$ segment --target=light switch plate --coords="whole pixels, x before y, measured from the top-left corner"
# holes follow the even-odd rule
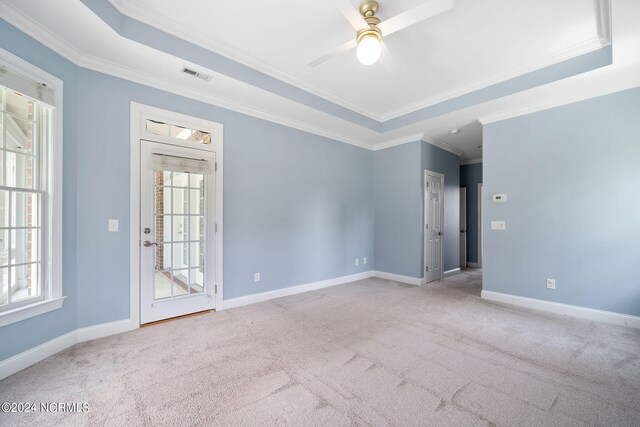
[[[108,222],[108,228],[109,232],[118,232],[119,230],[119,221],[116,219],[110,219]]]
[[[506,203],[507,201],[507,195],[505,194],[494,194],[492,198],[493,202],[496,203]]]
[[[506,222],[504,221],[491,221],[491,229],[494,230],[505,230],[506,228]]]

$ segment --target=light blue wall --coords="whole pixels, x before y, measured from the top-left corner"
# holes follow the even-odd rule
[[[377,151],[374,154],[374,208],[375,226],[374,241],[376,270],[418,278],[423,277],[424,262],[423,205],[424,192],[423,187],[424,169],[445,174],[444,209],[444,238],[443,253],[445,270],[457,269],[459,261],[459,242],[458,238],[459,214],[459,158],[455,155],[425,142],[418,141]]]
[[[483,130],[484,191],[483,198],[484,255],[484,289],[493,291],[640,316],[640,244],[640,199],[638,189],[640,178],[640,88],[629,90],[488,125]],[[509,196],[506,204],[491,204],[491,194],[505,193]],[[506,220],[506,231],[489,230],[491,220]],[[556,278],[556,290],[546,290],[546,278]]]
[[[420,173],[421,161],[421,141],[417,141],[401,145],[374,152],[374,168],[373,172],[374,192],[374,214],[375,220],[374,231],[375,264],[376,270],[418,278],[422,277],[422,190]]]
[[[459,267],[459,231],[460,213],[459,192],[460,180],[459,157],[452,153],[422,141],[421,148],[421,176],[420,180],[421,192],[423,195],[424,175],[424,170],[440,173],[444,175],[444,214],[443,223],[444,227],[443,236],[443,245],[444,271],[456,269]],[[421,272],[424,268],[424,256],[421,256]],[[424,247],[421,245],[421,253],[424,254]],[[424,213],[421,211],[421,219]],[[422,232],[422,225],[420,229]]]
[[[478,164],[460,165],[460,187],[466,187],[467,201],[466,207],[467,227],[467,262],[478,263],[478,241],[479,237],[478,218],[478,184],[482,182],[482,163],[476,163]]]
[[[0,328],[0,361],[77,328],[129,318],[129,198],[130,102],[134,101],[218,122],[224,123],[224,271],[225,299],[366,271],[373,268],[373,200],[372,185],[373,155],[370,151],[226,110],[88,70],[76,67],[4,22],[0,21],[0,46],[64,80],[65,87],[64,206],[64,292],[67,297],[63,309]],[[107,219],[120,220],[120,233],[108,233]],[[367,256],[369,265],[354,266],[354,259]],[[253,273],[260,271],[261,283],[253,283]]]

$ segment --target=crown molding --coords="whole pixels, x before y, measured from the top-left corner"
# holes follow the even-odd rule
[[[246,55],[220,41],[213,43],[197,31],[193,34],[188,34],[181,25],[177,24],[173,19],[162,14],[145,8],[134,2],[123,2],[116,0],[108,0],[121,14],[155,28],[210,51],[216,53],[253,69],[324,99],[376,121],[381,122],[383,115],[362,105],[349,101],[338,95],[296,77],[292,75]]]
[[[182,96],[237,112],[341,142],[367,149],[372,149],[371,144],[365,141],[315,127],[299,121],[260,109],[226,98],[203,93],[195,89],[166,80],[111,62],[94,57],[78,50],[56,35],[8,3],[0,2],[0,16],[12,25],[78,66],[95,71]]]
[[[316,86],[281,70],[243,54],[219,41],[215,45],[197,31],[193,34],[187,34],[183,27],[167,16],[144,8],[135,2],[118,0],[108,0],[121,14],[216,53],[317,96],[382,123],[442,103],[543,68],[554,65],[609,45],[611,41],[611,7],[610,0],[594,0],[594,10],[597,32],[595,37],[548,54],[527,63],[459,87],[454,88],[387,112],[376,112],[364,106],[349,101],[334,93]]]
[[[435,137],[430,136],[425,133],[422,137],[422,141],[428,143],[458,156],[461,156],[464,152],[464,151],[445,142]]]
[[[611,0],[595,0],[594,4],[596,16],[596,20],[598,37],[602,42],[603,46],[611,44],[612,40],[612,25],[611,4]]]
[[[372,146],[372,151],[377,151],[401,145],[408,143],[419,141],[421,140],[424,134],[422,133],[416,133],[393,139],[378,143]]]
[[[632,70],[626,78],[608,79],[597,86],[590,93],[586,93],[579,91],[572,91],[562,96],[551,97],[547,98],[543,102],[533,103],[513,109],[504,110],[496,113],[478,118],[478,122],[484,126],[493,123],[525,115],[557,107],[573,103],[630,89],[640,86],[640,77]]]
[[[475,158],[467,160],[461,160],[460,165],[467,165],[478,164],[482,163],[482,157],[477,157],[479,158]]]
[[[558,51],[534,61],[530,61],[525,65],[513,68],[502,73],[494,75],[454,89],[446,91],[432,97],[427,98],[392,111],[381,116],[382,122],[384,122],[460,97],[518,77],[534,71],[554,65],[596,50],[606,46],[598,36],[594,38],[578,44]]]

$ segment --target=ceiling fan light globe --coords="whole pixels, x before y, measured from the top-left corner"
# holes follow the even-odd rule
[[[364,65],[370,65],[375,63],[379,58],[381,54],[381,45],[380,41],[376,36],[371,35],[363,37],[359,42],[357,49],[357,56],[359,61]]]

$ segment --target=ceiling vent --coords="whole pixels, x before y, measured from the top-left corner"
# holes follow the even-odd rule
[[[201,73],[192,69],[184,67],[182,71],[187,74],[201,79],[206,81],[210,81],[212,78],[212,76],[207,74]]]

